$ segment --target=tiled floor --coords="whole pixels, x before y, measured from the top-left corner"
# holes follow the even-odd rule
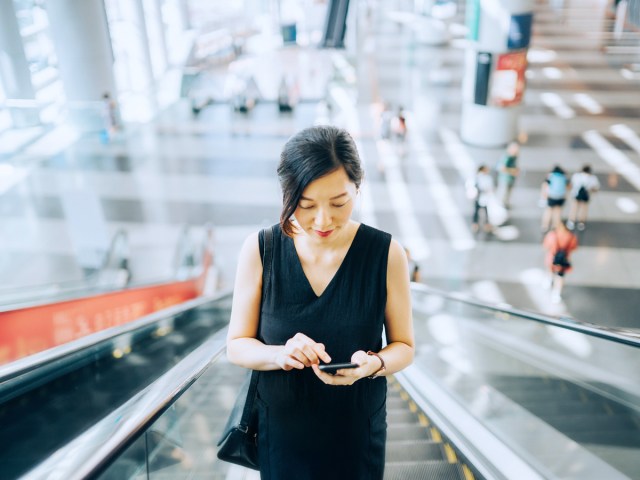
[[[3,192],[0,201],[0,281],[4,286],[35,284],[82,278],[73,251],[78,228],[63,203],[69,191],[82,190],[88,199],[98,199],[100,208],[94,224],[110,233],[124,227],[130,234],[134,278],[141,282],[170,274],[174,247],[182,225],[215,224],[217,257],[226,287],[232,286],[237,252],[244,237],[253,230],[278,221],[280,197],[275,172],[281,145],[296,130],[328,119],[319,101],[329,86],[333,105],[330,121],[348,128],[355,136],[367,170],[358,213],[363,221],[388,231],[411,249],[426,283],[531,310],[571,316],[589,322],[640,328],[637,312],[640,275],[640,78],[628,78],[620,68],[639,56],[614,56],[606,47],[617,43],[610,36],[611,21],[594,14],[604,1],[592,0],[557,11],[540,1],[537,6],[526,95],[519,125],[528,138],[519,158],[523,173],[515,188],[510,220],[492,236],[473,235],[469,227],[472,207],[464,194],[464,182],[479,163],[494,165],[503,150],[472,147],[461,142],[459,134],[464,43],[459,39],[438,47],[418,43],[411,27],[391,21],[379,2],[370,22],[362,22],[359,54],[288,48],[256,63],[256,74],[267,98],[281,71],[297,71],[305,87],[301,89],[303,100],[290,116],[279,115],[275,103],[260,103],[248,118],[233,112],[227,103],[216,102],[193,119],[187,100],[172,105],[146,125],[128,125],[121,137],[107,146],[100,143],[98,135],[75,138],[62,126],[48,137],[26,143],[17,153],[0,152],[0,162],[16,167],[2,182]],[[543,274],[540,226],[539,188],[544,175],[557,162],[572,172],[591,162],[603,188],[592,201],[588,229],[579,235],[581,245],[573,258],[575,270],[568,277],[563,303],[553,306],[541,284]],[[378,118],[382,101],[405,105],[408,116],[410,134],[404,147],[378,140]],[[349,59],[358,77],[351,84],[341,59]],[[620,43],[639,46],[639,34],[630,31]],[[14,138],[29,132],[4,131],[0,138]]]

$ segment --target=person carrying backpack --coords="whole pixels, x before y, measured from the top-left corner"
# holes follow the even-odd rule
[[[566,226],[572,231],[577,225],[577,229],[581,231],[585,229],[586,220],[588,209],[588,205],[591,195],[599,190],[600,186],[599,180],[592,172],[591,165],[584,165],[581,172],[576,173],[572,175],[570,184],[571,186],[571,205],[569,219]]]
[[[546,250],[545,265],[549,272],[549,276],[546,285],[552,289],[551,301],[558,304],[561,300],[561,295],[564,284],[564,277],[571,269],[570,254],[578,248],[578,241],[576,235],[567,228],[565,222],[560,221],[554,229],[546,234],[543,240],[543,246]]]
[[[548,175],[541,188],[541,195],[546,201],[547,205],[543,214],[541,228],[542,232],[547,232],[550,228],[556,228],[561,219],[562,210],[567,192],[569,182],[565,172],[560,166],[556,165]]]
[[[509,144],[505,153],[500,159],[497,166],[498,176],[498,188],[500,197],[505,208],[510,208],[510,199],[514,184],[519,174],[519,169],[517,165],[519,152],[519,143],[514,141]]]

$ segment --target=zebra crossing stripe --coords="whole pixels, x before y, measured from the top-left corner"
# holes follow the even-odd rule
[[[378,139],[377,146],[379,158],[384,166],[385,178],[390,200],[396,215],[401,233],[401,244],[410,249],[412,257],[416,260],[423,260],[429,257],[431,252],[419,222],[412,203],[407,185],[402,176],[399,165],[399,159],[388,141]]]
[[[601,134],[595,130],[588,130],[581,135],[584,140],[601,158],[614,168],[615,171],[629,181],[634,187],[640,191],[640,168],[631,161],[629,157],[616,148]]]

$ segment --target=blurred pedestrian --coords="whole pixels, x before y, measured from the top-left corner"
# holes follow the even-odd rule
[[[487,207],[491,195],[494,195],[494,182],[488,167],[484,164],[479,166],[476,174],[473,180],[473,185],[469,186],[470,195],[474,201],[474,211],[472,221],[472,230],[474,233],[478,231],[482,220],[484,230],[489,233],[493,228],[490,222]]]
[[[559,221],[556,227],[545,235],[543,242],[543,246],[546,251],[545,264],[550,276],[546,280],[546,286],[552,289],[551,300],[554,303],[560,303],[562,291],[564,284],[564,277],[571,269],[570,254],[578,248],[578,241],[576,235],[567,228],[565,222]]]
[[[542,232],[546,232],[551,228],[555,228],[560,222],[562,214],[562,209],[564,205],[569,181],[564,170],[557,164],[548,175],[541,187],[541,197],[546,200],[546,207],[543,213],[541,227]]]
[[[519,169],[517,165],[519,150],[519,146],[518,142],[511,142],[508,146],[506,152],[503,154],[498,163],[498,186],[499,196],[505,208],[510,208],[510,200],[513,187],[516,180],[519,174]]]
[[[390,139],[391,135],[391,125],[393,117],[392,112],[388,103],[384,103],[383,110],[380,119],[380,138],[386,140]]]
[[[396,137],[399,142],[404,142],[407,132],[406,118],[404,110],[402,106],[400,106],[397,111],[396,115],[394,119],[394,132]]]
[[[409,249],[405,247],[405,251],[407,258],[409,270],[410,282],[420,282],[421,277],[420,272],[420,268],[417,262],[412,259]]]
[[[567,227],[572,230],[577,227],[578,230],[584,230],[588,211],[588,205],[592,194],[596,192],[600,189],[600,184],[598,179],[592,172],[591,165],[584,165],[581,172],[573,174],[570,181],[571,187],[571,201],[569,219],[567,223]]]
[[[281,80],[278,91],[278,104],[279,112],[283,113],[287,113],[292,112],[293,109],[290,97],[289,87],[285,78],[283,77]]]
[[[111,140],[119,128],[117,108],[117,103],[111,96],[109,92],[105,92],[102,97],[103,103],[103,114],[104,127],[102,135],[105,143]]]

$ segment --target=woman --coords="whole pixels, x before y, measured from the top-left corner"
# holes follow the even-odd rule
[[[499,162],[498,177],[498,186],[502,202],[505,208],[510,208],[510,199],[515,181],[519,174],[519,169],[517,166],[519,151],[519,146],[518,142],[512,142],[508,145],[507,150]]]
[[[261,306],[262,270],[261,251],[263,236],[254,232],[245,242],[240,253],[227,346],[229,361],[260,372],[258,383],[258,452],[262,479],[383,479],[386,430],[386,376],[404,368],[412,362],[414,349],[407,260],[403,248],[390,235],[354,221],[351,216],[363,173],[354,141],[346,131],[331,126],[318,126],[306,129],[293,136],[284,146],[278,171],[283,197],[280,225],[274,227],[272,268],[268,292]],[[320,371],[319,363],[354,362],[358,368],[338,370],[334,376]],[[382,349],[382,327],[386,332],[387,345]]]
[[[487,206],[492,195],[494,195],[494,185],[493,180],[489,172],[489,168],[484,164],[479,166],[473,184],[475,194],[473,195],[474,199],[474,210],[472,218],[472,230],[474,233],[479,231],[480,216],[481,212],[483,213],[484,225],[484,230],[490,233],[493,229],[489,216]]]
[[[598,179],[592,172],[591,166],[587,164],[583,166],[582,171],[572,175],[570,183],[571,187],[571,199],[572,199],[569,217],[569,221],[567,223],[567,227],[572,230],[577,226],[577,229],[581,231],[585,229],[586,220],[588,211],[588,206],[591,196],[600,189],[600,184]]]
[[[546,207],[543,213],[541,229],[544,234],[551,228],[556,228],[561,220],[563,208],[567,191],[568,181],[565,171],[557,164],[548,175],[541,187],[541,197],[546,200]]]
[[[568,229],[564,221],[560,221],[555,229],[546,234],[543,240],[543,246],[546,250],[545,263],[550,275],[547,285],[552,288],[551,301],[554,303],[560,303],[562,291],[564,284],[564,277],[571,269],[570,256],[573,251],[577,249],[578,243],[576,236]]]

